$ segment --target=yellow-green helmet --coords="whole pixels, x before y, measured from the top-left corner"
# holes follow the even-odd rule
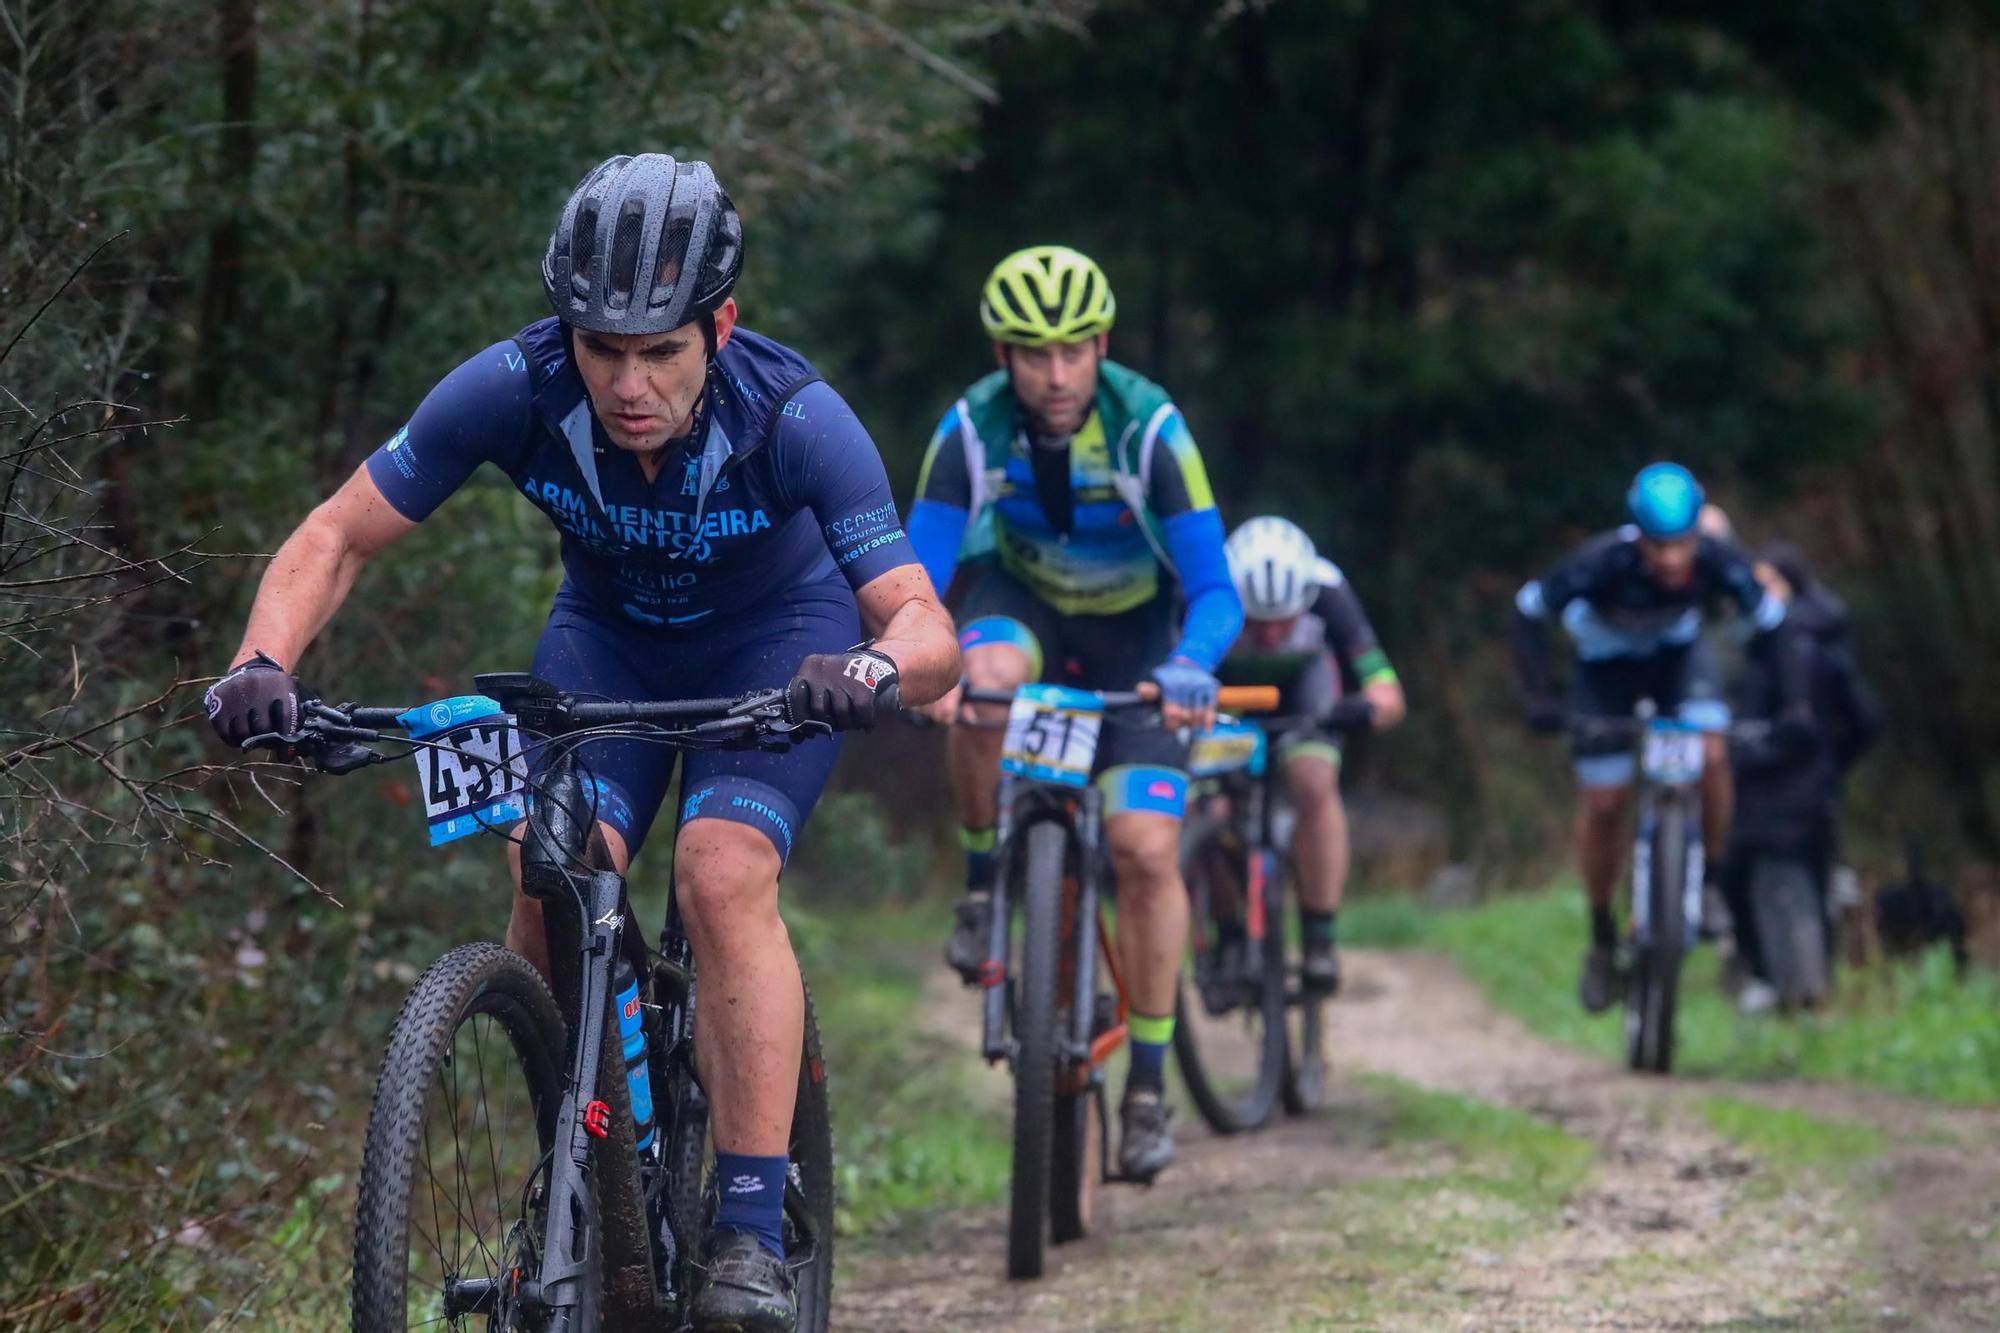
[[[1116,306],[1108,281],[1096,262],[1072,248],[1045,244],[1020,250],[998,262],[982,288],[980,311],[982,324],[990,337],[999,342],[1028,346],[1079,342],[1107,332],[1113,325]]]

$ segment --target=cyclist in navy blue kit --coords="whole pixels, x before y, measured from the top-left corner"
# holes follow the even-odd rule
[[[1553,733],[1565,729],[1571,717],[1630,717],[1640,698],[1651,698],[1662,711],[1709,727],[1726,727],[1729,714],[1700,632],[1704,612],[1720,601],[1732,601],[1761,634],[1777,634],[1785,617],[1785,604],[1760,586],[1749,559],[1732,543],[1697,531],[1705,494],[1692,475],[1677,464],[1655,463],[1640,471],[1627,495],[1631,524],[1590,539],[1541,578],[1525,583],[1517,598],[1515,657],[1533,728]],[[1579,987],[1581,1002],[1593,1013],[1610,1006],[1618,988],[1617,934],[1611,903],[1624,849],[1623,818],[1636,763],[1629,742],[1618,738],[1579,738],[1574,756],[1581,793],[1575,828],[1578,857],[1591,909],[1591,939]],[[1727,844],[1731,797],[1723,735],[1707,736],[1701,791],[1703,839],[1716,857]],[[1544,626],[1559,619],[1573,641],[1574,659],[1569,707],[1555,697],[1546,658]]]
[[[959,679],[959,655],[952,623],[904,537],[877,449],[853,412],[796,352],[739,326],[732,291],[743,263],[740,219],[707,164],[650,154],[610,158],[585,177],[561,214],[542,267],[554,314],[477,353],[440,382],[408,421],[279,550],[263,580],[233,670],[211,689],[207,706],[216,731],[233,744],[297,732],[300,686],[291,671],[368,560],[428,516],[484,462],[497,466],[559,528],[565,576],[534,656],[534,673],[570,693],[653,700],[786,687],[793,712],[843,729],[872,727],[878,696],[893,683],[906,704],[932,701]],[[835,737],[785,751],[687,754],[673,867],[706,998],[699,1053],[709,1096],[722,1195],[692,1322],[697,1329],[790,1330],[797,1311],[780,1239],[786,1151],[804,1016],[798,967],[777,908],[778,876],[839,752]],[[581,755],[599,784],[598,829],[621,872],[647,838],[675,768],[675,751],[627,739],[587,743]],[[518,843],[509,850],[517,886],[507,943],[548,971],[540,903],[520,894]]]

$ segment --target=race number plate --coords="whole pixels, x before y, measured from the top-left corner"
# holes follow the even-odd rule
[[[398,719],[413,740],[425,741],[415,751],[432,847],[490,828],[504,827],[523,818],[527,768],[514,720],[491,698],[477,695],[447,698],[404,712]]]
[[[1683,785],[1700,779],[1704,763],[1703,732],[1678,721],[1660,721],[1651,725],[1644,738],[1642,764],[1648,780],[1665,785]]]
[[[1102,721],[1102,707],[1097,695],[1056,685],[1033,684],[1020,687],[1011,703],[1003,747],[1002,768],[1006,772],[1037,780],[1081,787],[1089,782]]]
[[[1254,776],[1263,773],[1267,740],[1262,728],[1222,715],[1211,731],[1199,735],[1192,742],[1189,761],[1191,774],[1196,777],[1213,777],[1241,769]]]

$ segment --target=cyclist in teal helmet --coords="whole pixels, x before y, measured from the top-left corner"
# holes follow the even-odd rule
[[[1633,521],[1643,536],[1660,541],[1670,541],[1695,534],[1705,501],[1703,489],[1686,467],[1670,462],[1650,464],[1638,473],[1627,493],[1627,505]]]
[[[1659,461],[1640,470],[1626,494],[1630,524],[1590,539],[1543,577],[1524,584],[1517,597],[1515,656],[1533,728],[1560,733],[1574,717],[1631,717],[1638,700],[1650,697],[1661,710],[1713,728],[1729,721],[1712,661],[1700,633],[1705,613],[1720,601],[1733,602],[1761,633],[1776,632],[1785,616],[1784,603],[1761,586],[1747,557],[1733,542],[1701,531],[1705,492],[1685,466]],[[1580,985],[1581,1002],[1594,1013],[1608,1007],[1617,995],[1619,965],[1611,895],[1622,865],[1624,813],[1635,766],[1630,745],[1613,737],[1579,738],[1574,754],[1581,795],[1575,825],[1576,848],[1591,908],[1591,936]],[[1705,843],[1717,851],[1726,845],[1732,800],[1721,735],[1711,735],[1701,791]],[[1544,626],[1552,619],[1560,622],[1572,640],[1574,656],[1568,704],[1556,698],[1546,657]]]

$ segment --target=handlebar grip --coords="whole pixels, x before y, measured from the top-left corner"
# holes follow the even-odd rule
[[[1250,685],[1246,686],[1224,686],[1218,690],[1218,708],[1231,713],[1244,714],[1275,713],[1280,705],[1280,691],[1278,687],[1267,685]]]

